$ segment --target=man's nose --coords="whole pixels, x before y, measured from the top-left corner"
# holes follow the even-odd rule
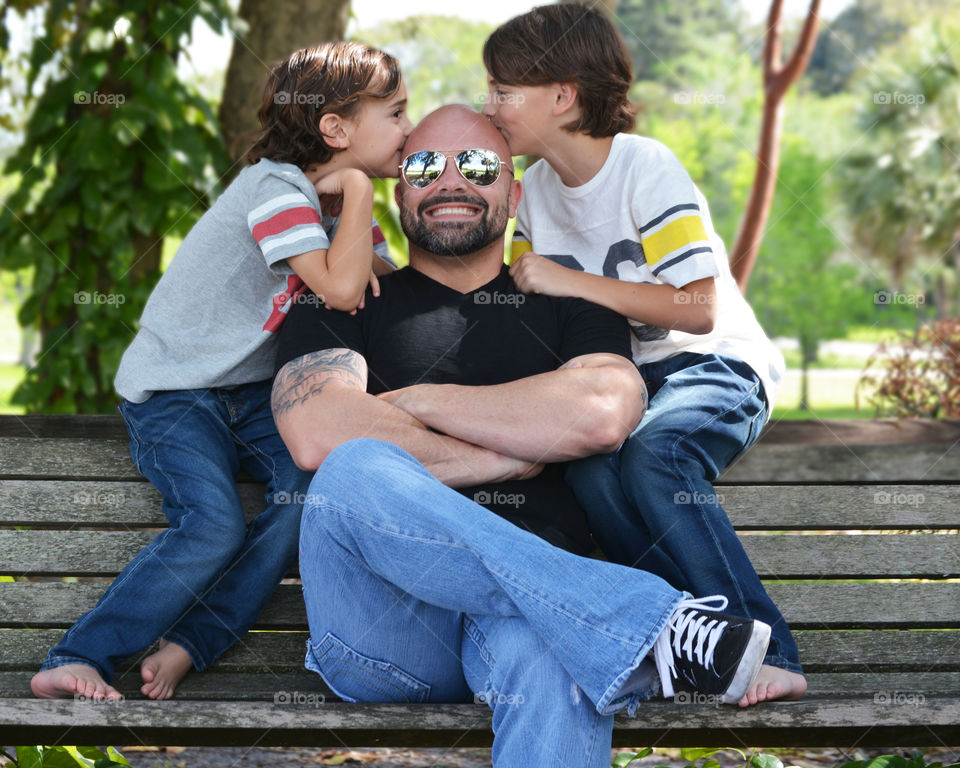
[[[465,189],[466,185],[462,176],[458,171],[456,165],[456,161],[454,157],[449,157],[446,162],[445,168],[438,181],[438,189],[442,190]]]

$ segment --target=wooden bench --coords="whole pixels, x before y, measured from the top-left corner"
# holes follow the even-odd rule
[[[618,718],[614,742],[624,746],[960,746],[960,422],[781,422],[769,428],[757,446],[725,474],[718,490],[771,594],[795,630],[810,683],[809,695],[801,702],[769,704],[748,709],[657,701],[643,706],[637,719]],[[31,699],[28,681],[63,630],[94,604],[108,583],[164,523],[157,493],[138,476],[128,456],[125,431],[116,417],[0,417],[0,573],[17,579],[0,585],[0,744],[72,744],[392,746],[489,746],[490,714],[484,705],[360,705],[337,702],[317,676],[302,669],[306,624],[298,585],[284,582],[250,634],[205,673],[188,675],[173,701],[155,702],[139,698],[137,666],[132,659],[116,684],[129,698],[116,704]],[[242,494],[256,510],[260,488],[241,481]]]

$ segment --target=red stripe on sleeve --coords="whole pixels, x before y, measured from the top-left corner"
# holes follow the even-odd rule
[[[259,244],[265,238],[279,234],[296,226],[307,224],[321,224],[318,213],[314,208],[307,206],[302,206],[281,211],[268,219],[255,225],[252,232],[254,238]]]
[[[379,225],[372,226],[373,245],[375,246],[385,242],[385,237]]]

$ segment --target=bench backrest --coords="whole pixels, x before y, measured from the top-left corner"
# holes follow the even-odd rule
[[[716,486],[751,558],[796,634],[810,682],[810,695],[870,695],[878,701],[960,694],[960,422],[880,422],[779,423],[769,427],[757,445],[727,471]],[[0,582],[0,697],[29,696],[29,679],[64,629],[93,606],[111,578],[166,524],[157,492],[138,475],[130,459],[124,427],[117,417],[0,417],[0,574],[17,580]],[[204,675],[188,676],[177,698],[273,699],[287,692],[325,691],[318,677],[302,669],[306,620],[296,581],[285,580],[252,631]],[[262,503],[262,488],[241,479],[238,486],[252,516]],[[123,666],[119,686],[129,694],[137,690],[136,659]]]

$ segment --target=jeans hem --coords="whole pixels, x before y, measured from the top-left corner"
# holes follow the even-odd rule
[[[804,674],[802,666],[799,662],[794,662],[779,656],[766,656],[763,661],[764,664],[780,668],[790,672],[792,672],[803,675]]]
[[[196,671],[200,672],[204,671],[209,664],[203,661],[199,652],[193,644],[181,635],[174,632],[167,632],[162,635],[163,640],[175,643],[186,651]]]
[[[40,672],[66,665],[73,664],[81,664],[93,668],[109,685],[109,681],[103,669],[99,667],[96,663],[82,657],[60,656],[48,656],[41,665]]]

